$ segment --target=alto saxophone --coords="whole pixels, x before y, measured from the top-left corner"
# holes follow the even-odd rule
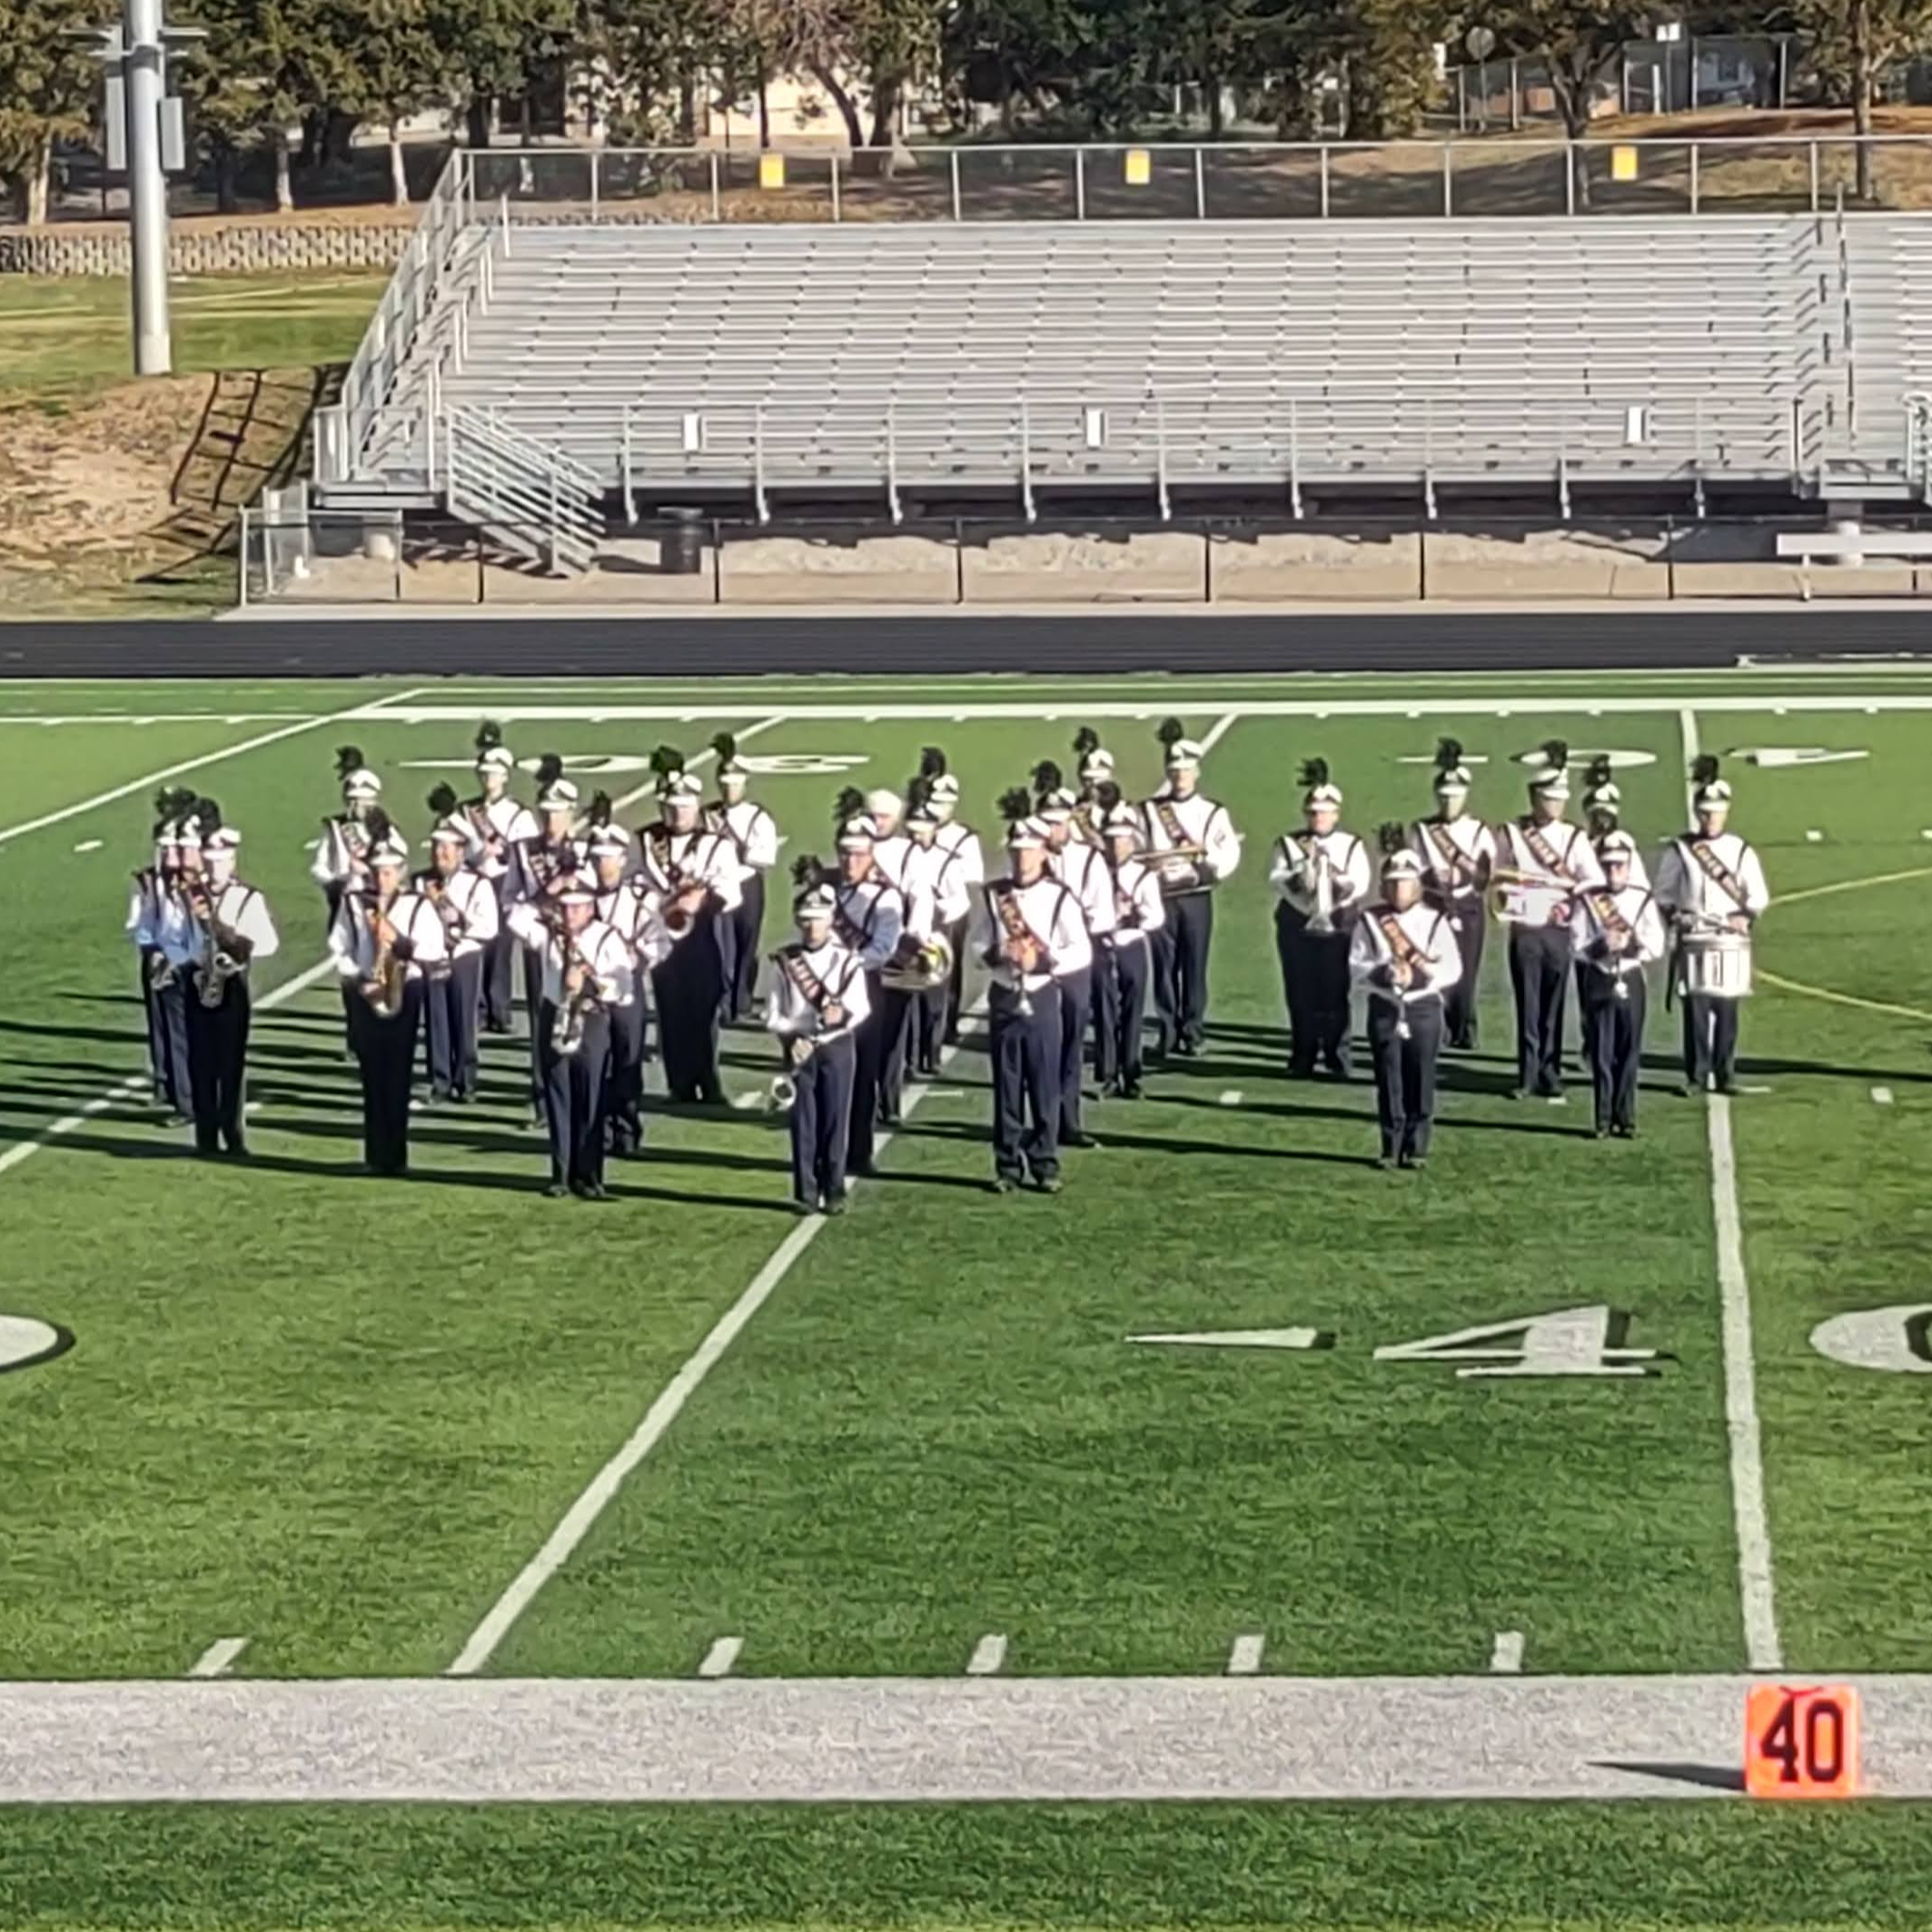
[[[594,989],[590,963],[584,956],[574,935],[560,927],[557,930],[564,947],[564,986],[552,1026],[550,1043],[552,1053],[560,1057],[573,1057],[582,1049],[589,1016],[599,1003]],[[579,982],[573,993],[570,983],[573,975]]]
[[[381,1019],[394,1018],[402,1009],[406,994],[407,963],[394,953],[394,930],[388,921],[385,909],[377,900],[370,899],[367,914],[368,926],[374,943],[374,955],[368,980],[376,991],[368,996],[372,1011]]]
[[[243,971],[244,963],[234,948],[235,933],[222,925],[216,915],[214,897],[206,888],[197,887],[190,898],[190,910],[203,927],[204,938],[197,981],[201,1006],[211,1010],[221,1006],[225,997],[229,981]]]

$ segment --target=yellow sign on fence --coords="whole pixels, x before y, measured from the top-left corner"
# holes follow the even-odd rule
[[[1620,183],[1635,182],[1639,173],[1639,151],[1634,145],[1618,144],[1611,149],[1611,180]]]
[[[1125,183],[1130,186],[1147,186],[1151,180],[1151,154],[1145,148],[1129,148],[1125,154]]]
[[[778,189],[785,186],[786,173],[785,156],[779,152],[763,152],[758,156],[758,184],[761,189]]]

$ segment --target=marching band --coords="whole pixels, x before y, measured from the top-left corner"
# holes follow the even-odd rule
[[[1116,783],[1115,758],[1090,728],[1074,739],[1078,790],[1049,758],[1000,798],[999,862],[991,872],[942,749],[927,746],[906,790],[841,791],[833,816],[836,864],[793,864],[795,938],[763,951],[765,893],[784,843],[728,734],[713,739],[719,796],[712,805],[674,747],[652,753],[658,817],[633,834],[599,792],[586,811],[560,757],[538,760],[533,807],[512,795],[519,765],[492,723],[476,736],[476,796],[434,788],[421,870],[358,747],[336,754],[342,808],[325,820],[313,857],[362,1095],[366,1169],[406,1175],[412,1113],[479,1096],[479,1035],[513,1030],[513,958],[522,956],[532,1105],[550,1142],[549,1194],[606,1200],[605,1162],[643,1153],[646,1069],[655,1035],[671,1106],[722,1103],[720,1027],[757,1022],[783,1055],[769,1103],[789,1114],[793,1201],[802,1213],[842,1213],[851,1178],[873,1174],[878,1134],[901,1118],[907,1066],[928,1077],[958,1032],[968,973],[983,979],[991,1064],[993,1190],[1060,1192],[1064,1152],[1098,1147],[1083,1109],[1088,1081],[1109,1101],[1142,1098],[1150,1018],[1157,1061],[1197,1055],[1205,1035],[1215,895],[1239,867],[1243,841],[1226,809],[1200,788],[1204,750],[1172,718],[1159,728],[1165,780],[1139,806]],[[1419,1170],[1430,1158],[1441,1055],[1475,1046],[1477,984],[1490,919],[1505,926],[1516,1013],[1516,1097],[1561,1102],[1563,1016],[1574,976],[1596,1137],[1634,1137],[1650,968],[1664,961],[1667,997],[1681,1003],[1684,1092],[1736,1092],[1739,1003],[1750,993],[1752,934],[1770,900],[1759,856],[1729,825],[1733,792],[1710,756],[1694,760],[1691,827],[1665,843],[1652,887],[1605,757],[1589,764],[1581,827],[1569,820],[1570,748],[1552,738],[1535,755],[1525,812],[1492,827],[1468,808],[1474,782],[1459,741],[1442,739],[1434,759],[1432,813],[1379,828],[1380,863],[1341,821],[1344,796],[1321,758],[1301,768],[1303,824],[1275,839],[1268,869],[1293,1077],[1349,1078],[1355,995],[1363,995],[1383,1167]],[[213,801],[173,788],[157,797],[152,862],[134,874],[125,929],[137,952],[154,1096],[208,1157],[243,1159],[253,969],[281,943],[266,899],[237,873],[241,837]]]

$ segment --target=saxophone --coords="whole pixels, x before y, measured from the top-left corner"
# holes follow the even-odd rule
[[[565,974],[562,997],[555,1016],[550,1040],[551,1051],[560,1057],[574,1057],[582,1048],[588,1018],[599,1004],[595,991],[590,966],[573,935],[560,924],[552,930],[563,944]]]
[[[393,1018],[401,1011],[406,992],[407,963],[394,953],[394,932],[381,904],[372,897],[367,909],[368,926],[374,943],[374,956],[368,980],[377,990],[368,997],[372,1011],[381,1019]]]
[[[213,896],[203,886],[192,887],[189,904],[191,912],[203,928],[204,942],[196,976],[201,1005],[210,1010],[219,1007],[224,1000],[229,981],[243,970],[244,962],[235,948],[236,935],[217,919]]]

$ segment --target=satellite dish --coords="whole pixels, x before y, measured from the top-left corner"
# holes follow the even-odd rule
[[[1471,57],[1479,61],[1486,60],[1495,47],[1496,38],[1493,31],[1485,25],[1476,25],[1468,30],[1464,44]]]

